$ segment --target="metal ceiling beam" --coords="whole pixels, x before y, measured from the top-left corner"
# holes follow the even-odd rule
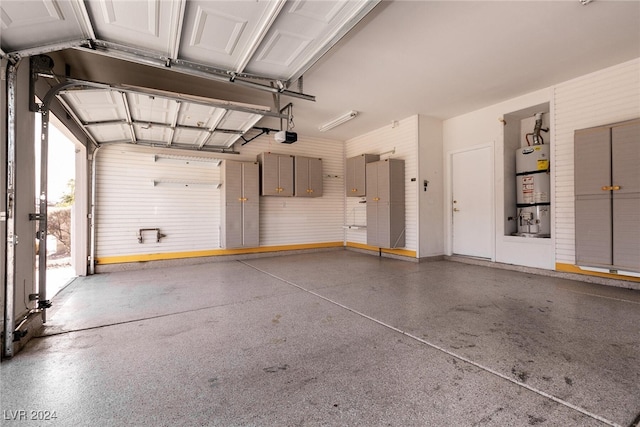
[[[25,58],[58,51],[66,49],[76,48],[80,48],[84,46],[90,45],[90,41],[86,39],[78,39],[76,40],[39,46],[38,47],[9,52],[6,55],[16,60],[21,58]]]
[[[69,88],[60,90],[61,95],[67,94],[84,87],[89,88],[108,89],[108,90],[149,95],[181,102],[187,102],[199,105],[249,113],[278,118],[287,117],[278,112],[273,112],[267,109],[262,109],[247,107],[230,101],[212,100],[205,100],[202,98],[193,97],[186,95],[175,94],[168,92],[139,87],[127,87],[116,85],[107,84],[67,78],[65,82],[69,83]]]
[[[16,66],[10,63],[7,67],[6,73],[7,87],[7,149],[6,210],[6,234],[5,259],[2,261],[6,263],[5,278],[5,301],[4,324],[2,348],[4,357],[12,357],[14,349],[13,343],[15,322],[14,314],[15,306],[16,266],[16,247],[17,241],[15,216],[16,212],[15,203],[16,194],[15,190],[16,180],[15,176],[16,170],[16,100],[17,70]]]
[[[173,119],[172,117],[171,129],[168,138],[167,146],[171,146],[175,132],[175,130],[179,116],[180,110],[182,106],[182,102],[176,101],[177,105],[175,113]]]
[[[129,103],[127,97],[125,93],[121,92],[121,95],[125,110],[127,125],[128,125],[131,137],[131,142],[135,144],[137,141],[132,119]]]
[[[81,45],[73,47],[77,49],[84,50],[127,61],[164,69],[169,68],[174,71],[193,76],[226,83],[232,83],[249,88],[272,93],[279,93],[283,95],[315,102],[315,96],[286,89],[286,84],[275,79],[262,76],[256,76],[245,74],[241,74],[179,59],[172,59],[156,53],[104,41],[94,40],[90,49]],[[281,83],[275,87],[256,82],[252,80],[262,80]]]
[[[209,152],[229,154],[240,154],[238,151],[234,150],[229,147],[223,146],[205,146],[200,149],[194,145],[177,143],[172,143],[172,148],[176,149],[192,151],[205,152]],[[157,141],[150,141],[142,139],[139,139],[137,145],[153,147],[158,148],[166,148],[166,145],[162,143],[158,143]],[[103,146],[107,145],[120,144],[127,144],[131,143],[127,140],[116,140],[102,143]]]

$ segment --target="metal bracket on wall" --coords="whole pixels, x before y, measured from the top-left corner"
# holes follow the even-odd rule
[[[142,229],[139,229],[138,234],[138,243],[142,244],[143,242],[144,244],[143,232],[151,231],[155,231],[156,233],[156,243],[159,243],[161,238],[166,237],[166,235],[161,233],[159,228],[146,228]]]

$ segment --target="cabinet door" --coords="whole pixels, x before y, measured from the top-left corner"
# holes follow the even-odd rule
[[[612,160],[613,168],[612,172],[613,220],[613,265],[618,269],[625,270],[640,271],[640,134],[640,120],[612,127]]]
[[[225,161],[224,166],[223,191],[223,212],[222,219],[223,223],[221,227],[223,231],[221,238],[223,247],[228,248],[236,248],[242,246],[242,200],[242,163],[233,161]]]
[[[323,192],[322,164],[322,160],[317,158],[311,158],[300,156],[295,156],[294,165],[295,163],[295,188],[294,192],[296,197],[321,197]]]
[[[611,181],[611,158],[610,127],[601,127],[576,131],[574,141],[574,178],[575,200],[575,242],[576,264],[581,265],[606,266],[612,264],[612,237],[611,192],[609,188]]]
[[[294,181],[293,174],[293,157],[288,155],[282,155],[271,153],[262,153],[261,157],[262,169],[262,195],[267,196],[293,196],[293,185]]]
[[[293,196],[294,188],[294,168],[293,157],[289,155],[280,155],[278,159],[278,178],[279,186],[280,190],[278,195],[283,196]]]
[[[604,194],[608,194],[607,190],[603,190],[602,187],[608,187],[611,182],[611,164],[610,127],[602,127],[575,131],[574,142],[574,163],[575,171],[574,175],[576,196],[585,195]]]
[[[243,163],[243,169],[242,182],[243,190],[242,217],[243,221],[242,246],[247,247],[259,247],[259,167],[258,163]]]
[[[271,153],[262,153],[260,157],[261,161],[262,175],[262,195],[266,196],[273,195],[279,195],[279,156]]]
[[[366,197],[367,237],[367,244],[373,246],[381,246],[379,230],[380,225],[379,212],[379,204],[378,187],[379,185],[378,162],[373,162],[365,165],[367,175],[366,186]]]
[[[323,193],[323,178],[322,159],[318,158],[308,158],[308,168],[309,196],[312,197],[322,197]]]
[[[347,159],[346,170],[346,195],[349,197],[361,197],[366,195],[366,183],[365,179],[366,173],[366,155],[361,155]]]
[[[389,193],[389,209],[390,213],[389,238],[389,247],[394,248],[404,247],[406,239],[405,197],[405,185],[404,160],[395,159],[390,160],[389,178],[390,182]]]
[[[294,177],[294,193],[296,197],[310,197],[309,192],[309,158],[300,156],[295,156],[294,163],[295,172]]]
[[[224,167],[223,190],[223,207],[221,228],[222,232],[221,238],[222,246],[228,248],[257,247],[259,243],[259,172],[258,163],[246,162],[225,161]]]
[[[576,263],[580,265],[607,266],[612,265],[612,233],[611,200],[608,195],[577,196],[575,203],[575,223]]]

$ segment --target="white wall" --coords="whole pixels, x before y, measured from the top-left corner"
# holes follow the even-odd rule
[[[574,185],[573,175],[574,145],[574,130],[612,123],[640,117],[640,59],[611,67],[555,86],[555,122],[556,184],[556,220],[555,224],[556,236],[556,263],[575,264]]]
[[[449,191],[451,170],[447,162],[450,153],[480,145],[493,144],[495,148],[495,198],[496,226],[495,261],[504,263],[550,269],[556,269],[556,263],[575,263],[574,244],[573,135],[574,130],[640,117],[640,58],[566,82],[444,121],[443,126],[443,143],[445,170],[445,191]],[[500,121],[506,114],[550,102],[550,120],[551,132],[544,142],[551,144],[551,169],[552,239],[527,239],[503,235],[505,226],[503,213],[508,211],[504,196],[505,180],[515,178],[505,175],[505,145],[504,124]],[[445,227],[446,233],[445,252],[451,255],[451,207],[444,202]],[[451,197],[447,192],[445,200]]]
[[[96,255],[98,263],[114,263],[140,260],[142,255],[167,254],[165,260],[191,253],[193,256],[212,255],[216,253],[206,253],[220,248],[220,190],[214,185],[220,182],[220,168],[213,162],[205,162],[186,159],[155,159],[156,155],[180,156],[255,161],[258,154],[264,151],[323,158],[324,192],[322,198],[260,197],[260,247],[272,246],[343,242],[343,143],[335,141],[301,138],[294,144],[281,144],[273,141],[273,136],[264,135],[243,146],[238,145],[239,155],[209,153],[140,146],[129,144],[106,145],[97,152]],[[138,243],[138,233],[140,228],[158,228],[166,236],[156,243],[153,233],[143,233],[144,243]]]
[[[418,247],[417,225],[418,215],[417,199],[418,189],[418,133],[419,125],[418,116],[416,115],[347,141],[345,146],[346,154],[345,159],[362,154],[381,154],[381,159],[392,158],[405,160],[405,190],[406,210],[405,217],[406,241],[404,249],[417,251]],[[366,225],[366,204],[360,203],[365,197],[345,197],[346,201],[346,207],[344,221],[344,225]],[[366,245],[366,229],[346,229],[346,241]],[[345,194],[344,187],[341,194]],[[415,177],[415,181],[410,180]]]
[[[504,198],[504,184],[506,179],[515,180],[515,176],[504,176],[504,126],[502,120],[505,114],[521,110],[550,101],[552,92],[547,88],[444,121],[443,126],[443,145],[445,169],[445,200],[450,200],[451,165],[448,160],[452,153],[466,150],[474,147],[490,145],[494,147],[494,186],[495,238],[493,260],[504,263],[550,269],[554,267],[553,239],[535,239],[509,236],[505,236],[503,215],[505,211]],[[451,241],[451,207],[449,203],[444,203],[445,233],[445,253],[452,254]]]

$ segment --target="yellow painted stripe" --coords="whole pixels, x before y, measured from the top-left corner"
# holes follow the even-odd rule
[[[217,249],[197,251],[178,252],[147,254],[143,254],[103,257],[96,258],[96,263],[101,265],[166,260],[183,259],[188,258],[205,257],[227,255],[235,255],[259,253],[264,253],[295,250],[312,249],[339,247],[344,247],[343,242],[326,242],[322,243],[271,246],[253,248],[231,249]]]
[[[556,271],[580,274],[620,280],[625,280],[629,281],[640,282],[640,278],[615,274],[589,271],[580,269],[578,266],[569,264],[560,263],[556,263],[555,267]]]
[[[381,251],[385,253],[404,256],[416,258],[416,251],[403,249],[388,249],[382,248]],[[379,248],[377,247],[371,246],[364,244],[352,242],[347,242],[346,246],[361,249],[369,250],[378,252]]]

